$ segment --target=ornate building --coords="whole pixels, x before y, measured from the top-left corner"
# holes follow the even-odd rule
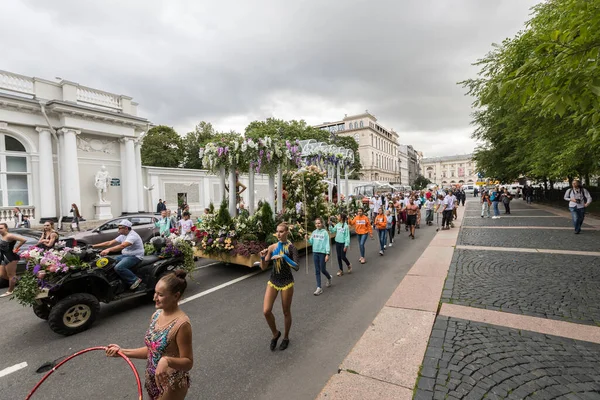
[[[95,173],[104,165],[112,179],[107,195],[112,214],[131,213],[146,209],[144,199],[140,150],[140,139],[150,126],[148,120],[137,116],[137,104],[129,97],[87,87],[66,80],[52,81],[0,71],[0,220],[9,222],[12,218],[12,208],[18,206],[37,223],[41,220],[69,216],[72,203],[77,203],[84,218],[93,219],[98,198],[94,182]]]
[[[421,159],[421,167],[422,175],[434,183],[443,186],[449,186],[457,184],[475,184],[477,181],[477,174],[475,162],[472,161],[472,154],[458,155],[441,157],[425,158]]]
[[[365,113],[351,116],[346,115],[342,120],[334,122],[326,122],[315,127],[328,131],[332,134],[353,137],[359,145],[359,150],[360,158],[363,168],[361,172],[363,180],[371,181],[400,182],[400,171],[398,159],[398,153],[399,135],[392,129],[387,129],[379,124],[376,117],[367,111]]]

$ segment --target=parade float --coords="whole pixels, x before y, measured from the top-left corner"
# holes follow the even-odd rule
[[[224,139],[215,143],[210,143],[201,150],[204,165],[221,178],[221,193],[223,201],[215,213],[202,216],[194,230],[196,245],[194,249],[194,256],[251,267],[257,265],[260,259],[258,253],[269,245],[276,242],[275,232],[277,224],[286,221],[290,230],[289,238],[299,250],[310,248],[305,236],[314,229],[314,219],[319,216],[325,220],[331,215],[354,208],[353,202],[343,202],[344,197],[338,189],[337,197],[333,199],[333,187],[341,188],[342,171],[346,176],[345,193],[348,193],[347,172],[354,162],[353,151],[310,140],[289,142],[268,137],[257,140],[239,137]],[[226,193],[226,188],[238,188],[239,172],[248,172],[249,208],[240,211],[238,207],[240,199],[236,189]],[[255,210],[254,174],[268,174],[268,189],[265,198],[261,198]]]

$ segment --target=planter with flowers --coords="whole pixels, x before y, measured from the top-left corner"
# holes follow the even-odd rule
[[[20,304],[34,306],[36,297],[43,289],[52,288],[68,271],[88,268],[88,264],[82,261],[79,256],[81,251],[78,247],[72,248],[64,247],[59,250],[54,249],[46,250],[36,247],[32,247],[20,254],[22,258],[26,260],[26,269],[19,279],[19,284],[15,287],[14,296]]]

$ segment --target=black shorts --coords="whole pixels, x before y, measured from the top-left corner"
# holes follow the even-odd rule
[[[407,225],[411,226],[416,225],[417,217],[417,215],[408,215],[407,218]]]
[[[9,263],[13,261],[17,261],[21,258],[20,257],[19,255],[12,252],[7,253],[1,252],[0,261],[7,263]]]

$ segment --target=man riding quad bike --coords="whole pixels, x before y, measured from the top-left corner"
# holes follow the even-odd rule
[[[135,263],[125,264],[128,273],[134,277],[126,282],[121,279],[122,273],[116,267],[127,257],[115,256],[101,256],[107,252],[85,247],[78,256],[83,262],[88,263],[89,267],[70,271],[58,280],[45,288],[38,295],[33,309],[36,316],[48,320],[51,329],[55,332],[67,336],[89,329],[97,317],[100,309],[100,302],[107,303],[135,297],[153,297],[154,287],[161,276],[174,269],[183,268],[184,262],[184,255],[162,258],[157,255],[140,256]],[[159,254],[167,241],[163,238],[154,238],[151,242],[155,249],[155,254]],[[133,239],[129,238],[117,245],[106,250],[113,250],[117,247]],[[131,281],[138,282],[135,289],[131,290]],[[125,245],[125,250],[133,245]]]

